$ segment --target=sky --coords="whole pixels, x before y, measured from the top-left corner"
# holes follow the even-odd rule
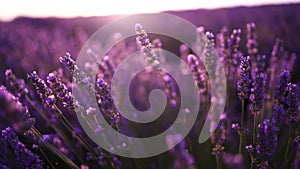
[[[254,6],[268,4],[272,4],[291,3],[300,2],[300,0],[230,0],[206,0],[208,1],[202,0],[76,0],[8,0],[0,0],[0,20],[11,20],[18,16],[41,17],[65,17],[88,16],[118,15],[128,14],[145,13],[150,13],[163,11],[170,10],[177,10],[198,9],[202,8],[210,9],[227,7],[242,6]]]

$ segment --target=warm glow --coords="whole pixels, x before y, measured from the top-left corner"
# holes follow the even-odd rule
[[[82,0],[78,1],[72,0],[53,0],[49,1],[35,0],[11,0],[5,1],[3,0],[0,6],[0,20],[9,20],[14,18],[17,16],[50,17],[51,16],[63,17],[86,16],[94,16],[113,15],[124,14],[145,13],[149,13],[170,10],[183,10],[187,9],[210,8],[230,7],[237,6],[245,5],[250,6],[255,5],[284,3],[299,2],[299,0],[250,0],[246,2],[239,0],[229,0],[225,1],[209,0],[207,1],[201,0],[143,0],[145,1],[139,0]]]

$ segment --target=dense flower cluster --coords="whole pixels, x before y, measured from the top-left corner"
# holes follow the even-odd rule
[[[59,79],[55,73],[49,73],[49,75],[47,77],[47,82],[49,85],[49,86],[55,95],[57,99],[60,99],[65,107],[67,107],[71,109],[73,109],[72,95],[71,93],[65,84]]]
[[[56,99],[52,92],[52,91],[47,85],[45,81],[39,77],[36,71],[31,72],[33,73],[28,74],[28,80],[29,78],[32,82],[40,98],[46,106],[51,107],[49,108],[54,109],[54,106]]]
[[[43,168],[43,164],[38,155],[35,154],[26,148],[24,144],[21,142],[19,140],[17,136],[12,129],[8,127],[4,130],[2,130],[1,140],[2,140],[1,144],[3,144],[13,151],[13,152],[16,157],[16,158],[20,165],[19,167],[26,168],[42,169]]]
[[[257,156],[256,157],[256,161],[260,167],[260,169],[267,168],[265,167],[269,166],[268,162],[271,160],[275,153],[278,141],[277,135],[278,129],[277,127],[272,124],[272,122],[267,119],[265,119],[262,123],[258,125],[258,136],[257,134],[258,142],[256,148],[256,152]]]

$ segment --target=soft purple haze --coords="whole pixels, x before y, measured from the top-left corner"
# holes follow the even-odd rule
[[[122,1],[124,0],[96,1],[92,0],[80,1],[76,1],[66,0],[62,1],[58,0],[46,1],[32,0],[22,1],[12,0],[10,1],[6,1],[1,3],[0,8],[0,20],[10,20],[18,16],[41,17],[47,17],[51,16],[60,17],[92,16],[115,15],[131,14],[140,13],[150,13],[163,11],[170,10],[180,10],[195,9],[206,8],[210,9],[227,7],[242,6],[255,6],[269,4],[280,4],[295,3],[300,1],[298,0],[252,0],[244,1],[236,0],[220,1],[212,0],[208,1],[198,0],[163,0],[165,1],[159,0],[144,1],[136,0],[130,0]]]

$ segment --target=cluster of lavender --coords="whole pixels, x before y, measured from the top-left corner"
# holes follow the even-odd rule
[[[260,53],[258,42],[260,40],[256,33],[256,25],[252,23],[246,25],[246,52],[242,53],[241,46],[242,29],[233,29],[231,33],[228,28],[223,27],[220,33],[215,35],[210,31],[205,32],[203,27],[198,27],[195,48],[204,56],[204,60],[211,69],[206,70],[201,61],[185,44],[180,46],[181,59],[186,62],[192,73],[201,98],[201,105],[205,105],[199,112],[200,116],[191,132],[181,143],[166,153],[150,159],[131,159],[120,157],[105,151],[95,145],[82,130],[75,116],[75,112],[87,120],[87,124],[96,135],[102,132],[102,122],[98,120],[100,112],[114,129],[129,135],[141,135],[169,127],[168,122],[160,119],[156,121],[154,127],[147,126],[141,130],[122,118],[115,105],[113,97],[110,92],[110,84],[115,68],[124,56],[138,47],[151,65],[151,71],[155,71],[159,76],[144,76],[138,79],[138,83],[133,83],[133,88],[139,89],[134,92],[137,97],[149,93],[148,88],[140,89],[137,85],[149,86],[150,89],[159,87],[164,89],[171,106],[165,109],[168,119],[173,119],[177,109],[180,105],[180,95],[176,88],[174,79],[168,74],[161,70],[162,42],[158,39],[151,40],[140,24],[135,25],[137,46],[125,43],[121,43],[109,51],[102,62],[98,61],[97,53],[91,49],[87,50],[87,55],[93,55],[97,60],[97,65],[90,63],[85,64],[83,68],[79,67],[68,52],[58,60],[73,74],[73,84],[65,77],[68,73],[55,70],[46,77],[43,70],[38,70],[28,74],[28,78],[31,82],[34,90],[30,89],[23,79],[17,77],[9,68],[5,73],[6,81],[5,86],[0,86],[0,125],[2,132],[0,150],[0,168],[80,168],[84,169],[93,168],[113,169],[132,168],[173,168],[180,169],[211,168],[224,169],[237,168],[241,169],[296,168],[300,166],[300,154],[299,93],[297,83],[290,75],[296,56],[285,51],[282,40],[277,39],[270,55]],[[216,54],[218,54],[224,66],[227,80],[228,100],[220,124],[211,123],[211,128],[217,127],[209,140],[200,147],[196,141],[210,104],[214,102],[219,102],[217,95],[212,96],[211,86],[212,80],[221,81],[216,74],[220,68],[217,62]],[[93,105],[82,104],[82,100],[75,100],[70,88],[76,88],[76,84],[86,87],[90,92],[96,96],[97,104]],[[89,72],[94,70],[98,71],[94,84]],[[166,143],[171,145],[175,138],[166,138]],[[140,103],[141,98],[133,98],[132,103]]]
[[[7,90],[4,86],[0,86],[0,97],[2,110],[1,117],[2,124],[3,124],[7,123],[8,125],[13,127],[15,131],[20,132],[18,133],[23,133],[27,131],[34,125],[35,121],[35,119],[31,117],[26,106],[25,108],[19,101],[17,97],[16,97],[8,91]]]
[[[16,162],[14,167],[19,168],[33,168],[40,169],[44,166],[42,162],[39,158],[39,156],[28,149],[26,147],[23,143],[19,141],[18,137],[11,127],[7,127],[6,129],[2,130],[2,134],[0,139],[2,144],[1,145],[1,152],[8,156],[3,156],[8,159],[3,163],[1,168],[7,168],[9,167],[5,166],[5,162],[12,160],[13,159],[9,159],[9,155],[11,155],[9,153],[13,154],[16,158]],[[12,152],[6,152],[8,148]]]
[[[187,60],[192,72],[196,83],[200,93],[205,94],[207,91],[206,82],[207,76],[205,72],[201,67],[200,65],[200,61],[196,56],[191,54],[187,56]]]

